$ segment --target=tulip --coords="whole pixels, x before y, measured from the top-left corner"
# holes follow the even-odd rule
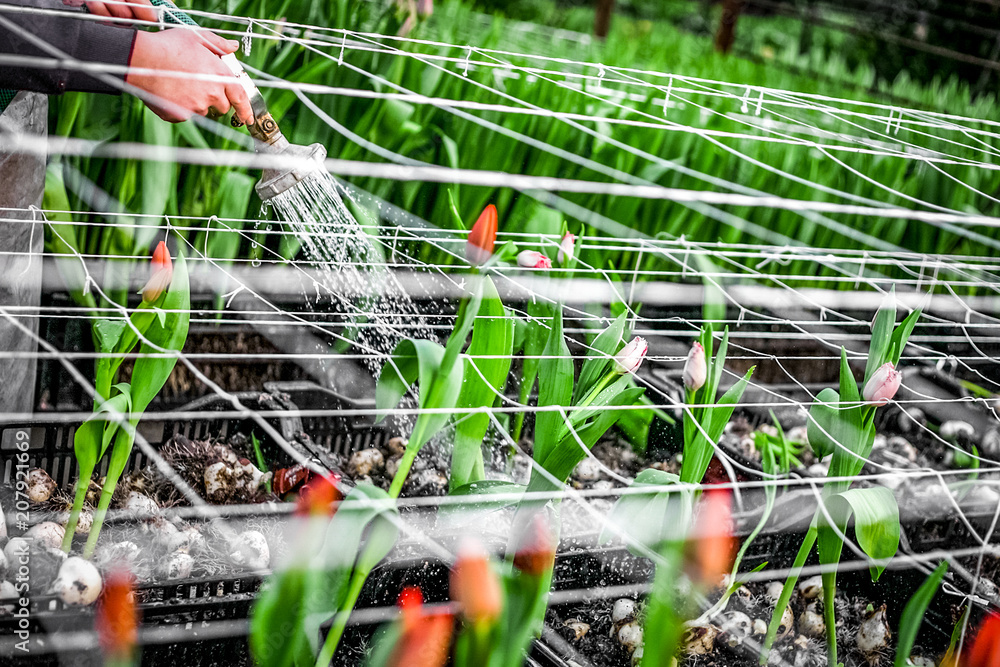
[[[966,652],[966,657],[961,661],[962,667],[995,667],[1000,664],[1000,614],[992,611],[983,621],[970,647]]]
[[[899,389],[901,381],[901,375],[895,368],[891,362],[887,362],[877,369],[866,384],[863,391],[863,397],[865,401],[880,406],[887,404],[893,397]]]
[[[707,377],[707,363],[704,348],[699,342],[695,342],[692,346],[687,357],[683,371],[683,381],[686,388],[690,391],[697,391],[705,384]]]
[[[554,564],[556,546],[554,538],[547,520],[543,514],[538,514],[533,518],[521,545],[514,555],[513,565],[523,573],[538,577],[551,570]]]
[[[695,518],[696,524],[689,535],[686,551],[687,569],[692,580],[706,587],[713,587],[719,584],[722,578],[729,573],[735,557],[738,544],[736,539],[732,534],[731,501],[729,491],[719,489],[706,491],[699,502]]]
[[[450,585],[452,599],[461,604],[464,616],[471,624],[489,624],[496,620],[501,614],[503,602],[500,582],[489,561],[488,555],[480,542],[469,537],[460,548],[457,559],[451,574]]]
[[[169,286],[172,278],[172,265],[171,258],[165,243],[161,240],[155,249],[151,260],[152,274],[142,290],[143,300],[148,303],[155,303]]]
[[[540,269],[550,269],[552,266],[550,259],[545,255],[537,251],[525,250],[517,255],[517,265],[523,268]]]
[[[614,358],[615,370],[618,374],[635,373],[641,365],[648,350],[648,343],[643,337],[636,336],[624,347],[618,352]]]
[[[433,0],[418,0],[417,7],[418,14],[423,17],[429,17],[433,12]]]
[[[300,489],[296,510],[297,516],[324,516],[331,517],[334,513],[333,504],[343,498],[336,486],[340,480],[336,475],[315,475]]]
[[[557,254],[557,261],[561,264],[566,264],[572,261],[574,257],[576,238],[574,234],[567,232],[563,237],[560,243],[559,250]]]
[[[138,615],[134,595],[134,579],[126,569],[116,568],[106,575],[103,593],[95,615],[95,623],[100,645],[105,655],[107,664],[130,664],[137,642]]]
[[[409,586],[400,594],[399,603],[401,610],[401,634],[386,663],[387,667],[442,667],[447,663],[453,628],[453,616],[447,613],[429,613],[424,611],[422,594],[419,588]]]
[[[467,238],[466,249],[466,257],[470,264],[477,266],[484,264],[492,256],[496,239],[498,223],[498,215],[495,206],[490,204],[483,211],[472,228]]]

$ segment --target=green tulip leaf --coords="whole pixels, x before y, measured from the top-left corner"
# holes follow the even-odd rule
[[[858,545],[867,556],[875,561],[883,561],[893,557],[898,550],[900,535],[899,511],[895,498],[890,490],[884,487],[850,489],[827,498],[825,504],[828,514],[843,535],[853,514],[854,530]],[[824,564],[834,564],[839,562],[843,543],[841,539],[831,528],[825,519],[821,519],[818,543],[820,562]],[[873,580],[877,580],[885,568],[884,564],[872,564],[871,569]]]
[[[925,614],[927,607],[935,595],[948,569],[948,561],[943,561],[929,576],[907,603],[900,621],[894,667],[907,667],[911,664],[909,658]]]

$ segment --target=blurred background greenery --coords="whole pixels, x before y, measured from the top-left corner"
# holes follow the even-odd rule
[[[272,113],[293,143],[324,143],[332,158],[385,162],[387,150],[403,158],[452,167],[606,181],[610,168],[658,185],[696,190],[721,189],[715,178],[766,193],[799,200],[850,203],[850,197],[913,209],[915,199],[952,211],[998,215],[1000,173],[973,163],[995,161],[997,141],[989,135],[958,141],[940,129],[904,129],[895,136],[926,152],[955,159],[943,169],[918,159],[860,152],[827,157],[810,146],[748,139],[708,140],[701,131],[767,134],[741,113],[739,99],[675,93],[666,119],[674,129],[634,123],[662,99],[665,79],[635,74],[660,86],[632,89],[641,95],[616,102],[566,87],[561,76],[497,78],[494,68],[476,67],[461,76],[467,45],[560,57],[567,63],[542,65],[568,73],[595,75],[593,63],[913,108],[995,121],[996,70],[909,46],[900,38],[996,61],[1000,32],[979,29],[974,46],[969,31],[996,11],[989,4],[966,16],[955,8],[982,3],[848,2],[835,6],[810,0],[746,3],[739,18],[733,52],[718,54],[712,41],[722,10],[720,4],[690,0],[619,0],[607,40],[591,38],[595,17],[592,2],[438,0],[432,16],[417,21],[408,35],[428,42],[380,40],[380,50],[348,48],[339,66],[340,36],[329,34],[329,44],[306,48],[296,42],[255,39],[245,63],[272,78],[383,93],[402,90],[434,97],[546,109],[588,118],[574,124],[548,114],[518,114],[497,110],[472,111],[491,128],[445,109],[401,100],[263,89]],[[258,173],[237,168],[68,156],[52,164],[46,209],[96,210],[81,184],[96,183],[130,212],[149,216],[135,221],[156,226],[162,216],[193,216],[187,238],[217,260],[252,261],[268,249],[292,259],[300,249],[293,240],[258,234],[253,221],[270,217],[253,191]],[[778,208],[722,207],[721,213],[670,201],[566,193],[565,200],[647,236],[739,244],[780,243],[847,249],[899,248],[924,253],[991,255],[1000,236],[996,228],[935,226],[912,220],[838,214],[829,222]],[[249,145],[187,123],[168,126],[132,99],[67,93],[52,105],[52,127],[62,135],[101,141],[237,150]],[[396,35],[416,4],[362,0],[183,0],[182,7],[232,15]],[[564,216],[497,182],[496,187],[453,187],[462,219],[470,223],[486,203],[498,204],[502,231],[557,232]],[[454,228],[444,184],[361,178],[351,184],[439,227]],[[60,218],[94,223],[77,229],[79,247],[86,252],[142,256],[158,236],[97,215],[67,212]],[[859,120],[853,129],[842,122],[828,127],[868,139],[885,133],[885,121]],[[788,112],[801,131],[828,128],[824,113]],[[593,266],[623,265],[622,252],[604,250],[585,259]],[[245,24],[201,17],[204,26],[243,33]],[[392,49],[455,58],[444,64],[386,52]],[[794,262],[768,269],[793,276],[817,270]],[[419,250],[423,260],[449,264],[449,257],[429,246]],[[546,149],[546,144],[596,163],[582,166]],[[337,130],[302,102],[304,97],[347,130]],[[228,232],[216,225],[206,234],[211,216],[237,220]],[[583,220],[569,218],[570,229],[600,233]],[[518,65],[540,63],[504,55]],[[374,198],[355,207],[374,209]],[[851,31],[833,26],[848,21]]]

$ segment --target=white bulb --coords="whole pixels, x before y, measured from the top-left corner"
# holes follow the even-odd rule
[[[66,605],[81,606],[89,605],[96,601],[100,594],[102,587],[101,575],[95,566],[90,562],[78,557],[69,557],[64,561],[52,586],[53,592],[61,598]]]
[[[612,610],[612,622],[617,625],[627,622],[635,618],[636,614],[636,604],[632,599],[623,598],[615,601]]]

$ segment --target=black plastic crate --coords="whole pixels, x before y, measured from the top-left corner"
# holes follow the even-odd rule
[[[242,573],[229,576],[143,584],[136,590],[145,628],[184,627],[192,631],[190,641],[150,645],[144,651],[143,664],[189,662],[194,665],[209,664],[230,665],[248,661],[244,628],[253,601],[264,580],[264,573]],[[302,437],[303,421],[280,383],[272,383],[268,392],[243,393],[235,395],[245,407],[256,411],[289,412],[266,418],[268,423],[304,455],[322,462],[322,450],[345,454],[361,448],[381,444],[387,436],[370,421],[339,415],[339,410],[359,408],[359,404],[309,383],[294,383],[290,388],[300,399],[313,394],[308,410],[324,412],[307,418],[306,423],[320,435],[319,444]],[[49,414],[30,421],[0,423],[0,481],[7,487],[15,480],[19,463],[15,455],[27,449],[27,468],[44,468],[62,488],[71,488],[77,475],[72,443],[78,423],[59,422],[58,416]],[[13,633],[19,621],[10,615],[0,615],[0,664],[9,657],[21,664],[98,664],[96,651],[76,651],[69,655],[55,655],[45,650],[45,636],[55,633],[89,632],[93,625],[93,608],[67,608],[58,597],[50,595],[31,596],[29,630],[36,643],[33,654],[25,655],[13,649]],[[139,422],[137,430],[156,450],[177,434],[192,439],[226,439],[235,433],[256,434],[271,460],[287,466],[292,458],[268,436],[255,420],[203,414],[211,411],[234,412],[231,402],[221,397],[205,397],[180,408],[178,412],[202,412],[197,419],[157,419],[155,414]],[[215,638],[203,644],[195,630],[226,619],[243,624],[242,636]],[[124,473],[141,469],[151,461],[135,446]],[[97,477],[107,472],[107,455],[94,473]],[[211,655],[219,655],[219,662],[205,661]]]

